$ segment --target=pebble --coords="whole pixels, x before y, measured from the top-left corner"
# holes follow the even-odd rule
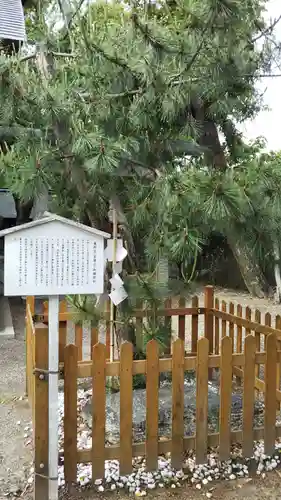
[[[204,496],[209,499],[213,497],[212,491],[207,491],[208,484],[215,480],[244,480],[249,477],[248,462],[242,459],[242,451],[240,446],[232,446],[231,459],[224,462],[220,462],[217,448],[213,448],[209,451],[206,464],[197,466],[194,451],[188,451],[185,457],[182,470],[172,469],[170,453],[158,458],[158,470],[152,473],[147,471],[144,457],[137,457],[133,459],[133,470],[131,474],[126,476],[120,476],[119,460],[106,460],[105,465],[105,478],[95,480],[94,484],[97,492],[116,491],[123,489],[137,497],[146,496],[148,491],[165,487],[173,489],[180,487],[183,481],[188,481],[197,489],[203,491]],[[253,459],[256,463],[257,475],[265,478],[268,471],[276,469],[281,463],[281,441],[277,441],[274,454],[271,458],[264,453],[264,445],[262,440],[254,443]],[[78,449],[90,449],[92,445],[91,431],[80,418],[77,439]],[[92,469],[90,464],[77,464],[77,480],[79,485],[85,487],[92,482]],[[63,393],[59,393],[59,416],[60,420],[59,433],[60,452],[63,450]],[[81,413],[81,405],[92,392],[78,389],[78,419]],[[63,465],[59,465],[58,480],[60,487],[65,487]],[[32,484],[34,471],[33,465],[26,483]],[[32,428],[30,424],[23,429],[27,433],[32,433]],[[31,444],[30,438],[25,444]],[[17,425],[22,425],[19,420]]]

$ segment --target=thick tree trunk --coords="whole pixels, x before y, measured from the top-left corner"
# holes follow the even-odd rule
[[[237,262],[239,268],[246,287],[251,295],[255,297],[262,298],[268,295],[269,287],[261,269],[256,260],[254,256],[251,248],[246,244],[239,241],[235,236],[235,234],[227,234],[227,240],[229,245]]]
[[[250,294],[256,297],[262,298],[268,295],[269,287],[262,271],[254,256],[251,248],[244,242],[239,242],[235,235],[229,234],[226,235],[230,247],[236,260],[245,284]],[[217,170],[223,171],[227,169],[227,163],[225,154],[220,142],[217,126],[211,116],[206,115],[206,109],[201,104],[199,100],[194,107],[195,111],[195,117],[201,121],[202,127],[202,132],[199,143],[209,148],[210,154],[205,156],[207,163]],[[226,125],[224,132],[226,136],[229,148],[234,154],[234,149],[238,143],[241,147],[241,136],[236,137],[236,130],[230,121],[223,124]]]
[[[274,252],[274,273],[276,285],[275,296],[275,301],[279,303],[281,302],[281,283],[280,262],[280,253],[279,246],[277,242],[275,242],[273,246]]]

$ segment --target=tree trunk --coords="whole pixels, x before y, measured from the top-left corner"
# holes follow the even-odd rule
[[[275,298],[276,302],[279,303],[281,302],[281,283],[280,262],[280,253],[279,246],[277,242],[276,241],[273,245],[274,257],[274,273],[276,285]]]
[[[269,287],[262,271],[253,254],[252,249],[248,246],[246,242],[240,242],[235,234],[226,234],[229,246],[236,260],[245,284],[249,292],[252,296],[262,298],[268,295]],[[199,143],[209,148],[210,154],[205,156],[207,163],[217,170],[223,171],[227,169],[227,163],[225,154],[220,142],[217,126],[214,120],[211,116],[206,116],[206,110],[199,100],[194,108],[196,112],[197,119],[201,120],[202,126],[202,132]],[[234,154],[234,146],[238,142],[241,146],[241,137],[236,137],[236,131],[235,127],[231,127],[229,122],[224,133],[226,134],[227,140],[230,149]]]
[[[236,260],[243,279],[246,286],[250,294],[254,297],[263,298],[268,295],[269,288],[266,280],[260,267],[256,261],[252,249],[248,245],[243,242],[240,242],[235,236],[235,234],[227,234],[227,239],[230,249],[231,249]]]

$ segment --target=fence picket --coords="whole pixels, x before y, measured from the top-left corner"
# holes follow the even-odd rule
[[[259,332],[255,332],[256,351],[256,352],[260,352],[261,348],[261,337]],[[259,324],[261,323],[261,312],[258,310],[256,310],[255,313],[255,322]],[[256,365],[255,370],[255,376],[258,377],[260,376],[260,366],[258,365]]]
[[[159,346],[157,341],[153,340],[147,343],[146,360],[146,466],[148,471],[157,470],[158,464],[158,419],[159,397]]]
[[[64,422],[64,471],[66,483],[73,483],[77,481],[77,373],[78,349],[75,345],[71,344],[65,347],[64,358],[64,416],[65,414]]]
[[[276,384],[277,362],[277,342],[275,334],[269,334],[266,340],[266,355],[265,378],[265,405],[264,428],[264,451],[266,455],[271,455],[274,451],[275,443],[276,408]]]
[[[253,424],[254,414],[255,386],[255,363],[256,341],[255,337],[249,334],[245,339],[244,347],[245,351],[245,361],[243,383],[244,381],[243,394],[243,441],[242,446],[243,452],[243,456],[247,458],[251,458],[253,451],[253,436],[254,428]]]
[[[78,350],[78,360],[82,360],[83,358],[83,329],[82,325],[78,324],[75,324],[75,345],[77,346]]]
[[[230,449],[230,419],[231,409],[232,387],[232,338],[227,336],[222,339],[221,346],[220,371],[220,402],[219,435],[219,456],[221,461],[229,459]]]
[[[26,328],[25,332],[26,352],[26,393],[28,397],[29,403],[30,403],[32,396],[32,373],[33,369],[32,364],[32,345],[33,343],[32,338],[33,322],[31,313],[29,305],[27,303],[26,310]]]
[[[241,353],[242,351],[242,327],[241,325],[237,325],[237,338],[236,349],[237,353]],[[242,317],[242,307],[239,303],[237,306],[237,315],[238,317]]]
[[[196,365],[196,435],[195,439],[196,443],[196,462],[200,464],[206,462],[207,451],[208,429],[208,363],[209,343],[207,338],[203,338],[198,341],[198,347]]]
[[[250,322],[251,320],[252,313],[251,310],[249,306],[247,306],[245,310],[245,319],[249,320]],[[246,328],[245,330],[245,334],[246,336],[251,334],[251,329]]]
[[[198,314],[194,315],[192,315],[191,322],[191,337],[192,335],[191,343],[192,347],[191,348],[192,352],[197,352],[198,331]],[[194,296],[192,299],[192,307],[194,308],[198,308],[199,302],[198,296]]]
[[[277,366],[276,385],[276,386],[279,391],[280,387],[280,361],[279,363],[278,361]],[[279,330],[281,329],[281,317],[280,315],[276,315],[275,324],[275,328]],[[277,349],[280,350],[281,344],[281,343],[279,340],[277,343]],[[280,403],[277,403],[277,409],[281,408],[280,407]]]
[[[182,340],[178,339],[173,345],[172,366],[172,439],[171,462],[173,468],[178,469],[182,468],[183,452],[184,422],[184,345]]]
[[[222,319],[222,338],[226,336],[226,320]],[[222,311],[225,312],[226,312],[227,308],[226,306],[226,302],[224,301],[222,301],[221,308]]]
[[[219,355],[220,340],[219,333],[219,318],[217,317],[215,317],[214,324],[215,331],[214,335],[215,347],[215,354]],[[215,309],[219,310],[220,308],[220,304],[218,299],[216,297],[215,302]]]
[[[34,455],[35,469],[34,500],[49,500],[48,475],[49,468],[48,465],[49,438],[48,425],[48,410],[49,406],[48,397],[48,380],[41,380],[38,373],[35,375],[35,417],[33,422],[34,428],[34,445],[35,451]],[[48,326],[41,327],[37,324],[35,335],[35,366],[37,369],[48,370]]]
[[[136,343],[137,349],[141,352],[143,348],[143,318],[141,317],[136,317],[135,320],[135,329]],[[136,307],[138,310],[142,310],[144,307],[143,301],[141,300],[137,300],[136,303]]]
[[[234,324],[233,322],[229,322],[229,337],[231,338],[232,344],[232,350],[234,353]],[[234,308],[234,304],[235,303],[231,302],[229,304],[229,313],[232,315],[234,315],[235,310]]]
[[[125,475],[130,473],[132,469],[132,397],[133,399],[132,390],[132,372],[133,352],[132,343],[124,342],[121,347],[120,360],[120,474]]]
[[[93,347],[92,358],[93,361],[92,366],[92,439],[94,444],[92,447],[92,480],[103,478],[104,474],[105,450],[105,441],[106,401],[106,345],[99,343]]]

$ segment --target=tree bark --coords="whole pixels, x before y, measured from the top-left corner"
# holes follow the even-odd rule
[[[269,286],[261,269],[253,253],[252,249],[248,246],[246,242],[240,242],[236,235],[229,231],[226,235],[229,246],[236,260],[245,284],[249,292],[252,296],[262,298],[268,295]],[[203,130],[199,143],[210,148],[210,155],[206,155],[206,160],[210,166],[218,170],[223,171],[227,169],[227,163],[224,151],[221,145],[219,137],[216,123],[211,117],[205,118],[205,111],[203,105],[200,111],[197,106],[197,117],[203,118],[202,128]],[[236,130],[234,126],[232,127],[230,121],[227,121],[225,131],[229,148],[233,148],[234,155],[237,144],[241,145],[241,136],[235,136]]]
[[[276,285],[275,296],[275,301],[279,303],[281,302],[281,283],[280,262],[280,253],[279,246],[277,242],[276,241],[273,245],[274,259],[274,273]]]
[[[240,242],[235,234],[230,234],[230,232],[226,235],[228,244],[237,262],[241,275],[248,290],[250,294],[254,297],[263,298],[267,296],[269,290],[269,286],[259,265],[256,260],[252,250],[245,242]]]

